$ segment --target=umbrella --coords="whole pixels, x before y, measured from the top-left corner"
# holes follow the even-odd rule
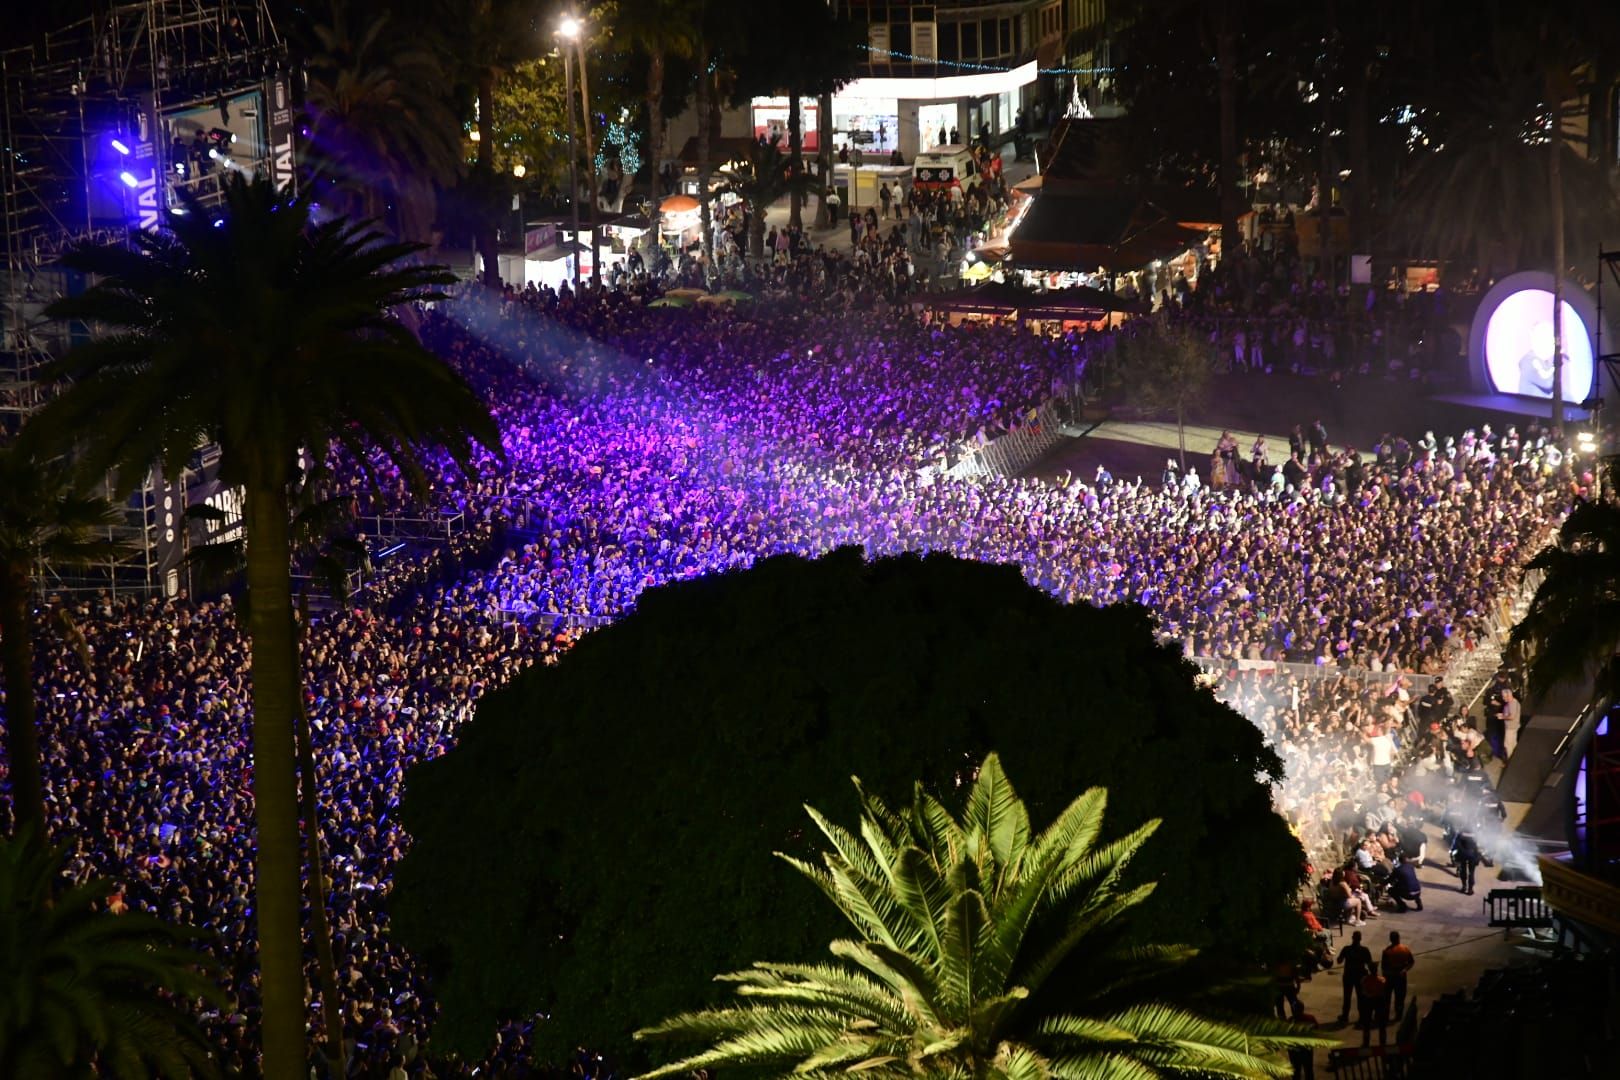
[[[731,301],[750,301],[754,299],[753,295],[745,291],[734,289],[727,289],[715,295]]]
[[[686,297],[670,295],[650,302],[647,307],[683,308],[692,306],[693,301]]]

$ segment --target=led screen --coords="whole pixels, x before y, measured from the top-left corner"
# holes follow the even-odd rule
[[[1550,290],[1527,288],[1510,293],[1490,314],[1486,329],[1484,350],[1488,371],[1496,392],[1550,399],[1553,383],[1553,299]],[[1562,303],[1564,343],[1563,400],[1578,403],[1585,400],[1593,384],[1593,346],[1588,329],[1568,300]]]

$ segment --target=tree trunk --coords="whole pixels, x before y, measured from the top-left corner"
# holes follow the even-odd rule
[[[652,232],[655,242],[661,220],[661,208],[662,194],[660,171],[664,154],[664,124],[662,110],[665,62],[662,52],[654,51],[649,58],[648,77],[645,99],[648,122],[648,141],[650,201]]]
[[[1225,0],[1222,5],[1217,36],[1217,54],[1219,73],[1220,141],[1220,179],[1222,250],[1223,260],[1238,253],[1241,247],[1238,231],[1238,219],[1241,207],[1239,181],[1238,144],[1236,113],[1236,35],[1230,11],[1231,0]]]
[[[1178,432],[1178,451],[1180,468],[1184,472],[1186,468],[1184,406],[1178,402],[1176,412]]]
[[[1369,133],[1369,74],[1366,56],[1357,56],[1351,74],[1348,131],[1351,174],[1350,185],[1351,232],[1356,254],[1371,255],[1372,219],[1371,203],[1373,181]]]
[[[295,681],[292,692],[297,705],[295,737],[299,762],[301,812],[304,824],[306,902],[310,909],[310,933],[316,957],[324,1027],[329,1080],[345,1080],[347,1063],[343,1038],[344,1024],[326,904],[329,887],[324,871],[325,858],[319,812],[319,778],[315,765],[309,719],[301,685]],[[301,602],[301,626],[309,626],[307,604]],[[301,644],[301,633],[295,626],[294,637]]]
[[[801,96],[797,88],[790,88],[789,100],[788,130],[789,134],[789,158],[793,176],[798,177],[803,171],[803,149],[801,103]],[[802,186],[795,186],[790,193],[790,227],[798,228],[802,226],[802,206],[804,199]]]
[[[707,42],[700,45],[697,87],[698,131],[698,167],[701,241],[705,264],[712,263],[712,214],[709,188],[710,178],[710,102],[713,78],[709,71],[710,57]]]
[[[485,70],[479,74],[477,88],[479,140],[475,166],[480,175],[479,193],[487,198],[492,197],[494,188],[493,167],[493,117],[494,113],[493,92],[495,78],[493,70]],[[488,287],[499,288],[501,283],[498,258],[497,222],[486,205],[478,221],[476,240],[476,247],[483,264],[482,280]]]
[[[754,208],[753,217],[749,224],[749,247],[751,257],[757,261],[765,259],[765,249],[764,242],[766,230],[765,210],[769,204],[765,203]]]
[[[816,225],[822,228],[830,227],[831,223],[826,197],[832,190],[832,94],[822,94],[818,100],[818,147],[817,154],[820,192]]]
[[[594,150],[588,84],[586,56],[582,41],[578,46],[578,63],[580,78],[583,127],[589,177],[591,203],[590,208],[592,271],[592,285],[600,290],[601,282],[599,249],[600,245],[599,219],[600,215],[599,176]]]
[[[256,826],[255,892],[262,996],[263,1074],[266,1080],[303,1080],[306,1075],[305,997],[300,926],[300,841],[298,825],[294,689],[300,684],[291,608],[290,556],[287,507],[284,492],[277,484],[258,482],[247,486],[244,519],[246,546],[252,681],[252,781]]]
[[[326,920],[326,895],[331,891],[326,879],[326,847],[321,839],[320,776],[315,770],[315,749],[309,734],[309,713],[305,710],[301,687],[293,686],[293,692],[298,704],[298,768],[304,823],[305,898],[309,904],[309,935],[315,946],[315,967],[321,982],[321,1019],[325,1023],[327,1071],[333,1080],[344,1080],[347,1064],[343,1046],[343,1007],[338,994],[337,961],[332,952],[332,929]]]
[[[1334,186],[1336,179],[1330,132],[1332,131],[1331,96],[1325,84],[1320,91],[1322,106],[1322,134],[1319,149],[1319,182],[1318,211],[1319,219],[1321,272],[1328,285],[1331,296],[1336,296],[1335,252],[1331,216]]]
[[[1564,434],[1563,366],[1563,302],[1562,277],[1566,262],[1564,197],[1561,178],[1563,95],[1560,88],[1549,81],[1552,114],[1549,147],[1550,155],[1549,170],[1551,214],[1554,233],[1553,308],[1552,319],[1553,343],[1552,428],[1556,438]]]
[[[0,568],[0,665],[3,669],[6,704],[5,746],[10,778],[14,836],[33,826],[38,842],[47,842],[47,830],[36,704],[32,674],[32,639],[29,613],[30,579],[26,565]]]

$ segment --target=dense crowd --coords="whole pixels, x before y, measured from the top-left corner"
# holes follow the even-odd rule
[[[1568,502],[1570,477],[1540,449],[1375,461],[1350,485],[1343,459],[1307,459],[1301,483],[1208,486],[947,479],[931,466],[959,439],[993,435],[1082,374],[1086,350],[1078,337],[1042,337],[1004,327],[928,325],[903,311],[795,301],[740,308],[649,309],[627,293],[587,299],[532,291],[450,303],[427,315],[423,336],[487,397],[500,424],[506,459],[483,459],[473,477],[437,476],[432,510],[461,512],[469,528],[454,545],[413,550],[385,566],[370,591],[311,623],[302,650],[334,886],[330,904],[354,1075],[423,1074],[432,1004],[409,959],[391,943],[382,902],[405,842],[395,814],[406,769],[447,750],[482,692],[558,655],[591,619],[622,614],[645,587],[786,552],[817,553],[852,542],[875,554],[928,549],[1021,566],[1030,581],[1069,601],[1138,601],[1157,613],[1162,630],[1200,656],[1286,659],[1378,669],[1435,670],[1472,633],[1531,545]],[[50,806],[58,834],[76,847],[76,873],[100,872],[121,884],[119,901],[215,932],[232,974],[232,1004],[209,1018],[234,1066],[248,1061],[253,1015],[247,649],[230,600],[98,598],[69,601],[85,648],[41,628],[39,665]],[[1324,724],[1321,710],[1271,702],[1258,712],[1304,776],[1366,752],[1337,749],[1379,706],[1366,700]],[[403,489],[365,498],[367,513],[395,507]],[[522,1029],[503,1032],[500,1055],[521,1055]],[[340,462],[337,485],[360,486]]]

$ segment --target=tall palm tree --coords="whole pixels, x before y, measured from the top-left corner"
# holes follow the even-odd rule
[[[114,887],[102,880],[62,889],[63,854],[31,838],[0,840],[0,1074],[9,1077],[105,1076],[128,1080],[218,1075],[207,1038],[185,1010],[186,1001],[222,1002],[224,997],[213,977],[217,965],[192,947],[197,934],[137,912],[113,914],[102,905]]]
[[[5,749],[10,773],[13,826],[19,832],[30,827],[43,839],[47,828],[32,665],[33,649],[30,609],[34,570],[42,561],[58,566],[81,566],[115,559],[126,550],[108,531],[121,520],[116,506],[86,491],[84,482],[59,461],[43,461],[28,449],[15,445],[0,449],[0,667],[3,671],[5,695]]]
[[[1580,682],[1595,677],[1598,693],[1620,694],[1620,551],[1620,505],[1611,494],[1578,503],[1563,524],[1555,540],[1527,563],[1527,572],[1544,575],[1526,613],[1512,631],[1511,644],[1527,651],[1529,691],[1536,696],[1565,681]],[[1620,458],[1608,458],[1600,463],[1605,492],[1612,492],[1620,477]]]
[[[791,158],[780,152],[779,139],[773,138],[769,143],[751,145],[746,160],[723,172],[725,189],[741,198],[749,210],[748,242],[750,255],[757,259],[764,255],[766,211],[785,194],[792,195],[797,200],[820,189],[820,185],[802,169],[794,170]]]
[[[253,695],[253,788],[257,829],[256,881],[266,1077],[292,1079],[301,1069],[304,1053],[295,734],[299,669],[292,619],[288,488],[297,477],[300,450],[320,459],[336,443],[359,461],[379,452],[422,486],[428,456],[441,450],[466,467],[473,440],[498,449],[495,424],[473,391],[389,314],[454,279],[441,268],[404,263],[420,246],[386,242],[366,225],[337,221],[311,223],[309,193],[286,199],[265,181],[233,177],[225,186],[223,215],[214,223],[201,206],[171,222],[169,232],[134,236],[135,250],[116,246],[83,248],[63,260],[69,268],[94,276],[96,286],[51,306],[52,317],[98,323],[107,333],[77,348],[49,369],[52,377],[72,384],[32,421],[52,439],[78,442],[87,468],[112,468],[126,487],[155,461],[172,474],[204,442],[219,445],[221,480],[243,488]]]
[[[648,128],[648,159],[650,179],[652,220],[657,223],[662,197],[659,182],[659,170],[666,152],[664,142],[667,134],[663,114],[666,61],[673,58],[691,58],[697,51],[698,33],[693,0],[619,0],[612,29],[613,36],[621,45],[646,55],[647,69],[644,99]]]
[[[1414,256],[1458,261],[1488,276],[1535,266],[1564,273],[1557,252],[1560,237],[1570,251],[1596,251],[1599,239],[1620,226],[1620,195],[1600,164],[1585,160],[1567,141],[1572,134],[1550,103],[1568,81],[1558,66],[1571,57],[1558,42],[1568,40],[1560,34],[1541,37],[1538,27],[1503,23],[1478,49],[1459,57],[1460,69],[1433,79],[1416,110],[1432,145],[1414,156],[1388,229],[1393,243]],[[1555,164],[1565,213],[1557,212],[1551,194]],[[1522,17],[1534,21],[1546,13],[1537,8]]]
[[[348,213],[390,223],[397,236],[424,242],[433,222],[434,188],[451,186],[461,170],[461,136],[456,117],[449,107],[447,80],[435,55],[394,35],[387,14],[366,17],[342,0],[335,0],[324,21],[311,27],[313,51],[303,66],[309,80],[304,108],[309,126],[308,156],[317,175],[328,176],[349,198]]]
[[[1095,788],[1076,799],[1043,833],[1033,835],[1027,811],[992,753],[982,764],[960,819],[919,789],[910,810],[898,815],[862,791],[863,814],[858,836],[809,811],[832,848],[818,865],[786,859],[821,889],[856,930],[857,939],[832,942],[833,964],[761,963],[719,979],[736,985],[743,1004],[682,1015],[637,1033],[637,1038],[705,1041],[709,1049],[650,1072],[643,1080],[717,1067],[746,1067],[779,1074],[1026,1080],[1176,1076],[1287,1076],[1290,1067],[1275,1056],[1279,1050],[1331,1045],[1273,1019],[1216,1020],[1155,998],[1193,953],[1179,946],[1130,946],[1122,938],[1132,912],[1154,891],[1153,883],[1127,888],[1121,882],[1129,860],[1156,830],[1157,820],[1111,842],[1100,843],[1107,793]]]

